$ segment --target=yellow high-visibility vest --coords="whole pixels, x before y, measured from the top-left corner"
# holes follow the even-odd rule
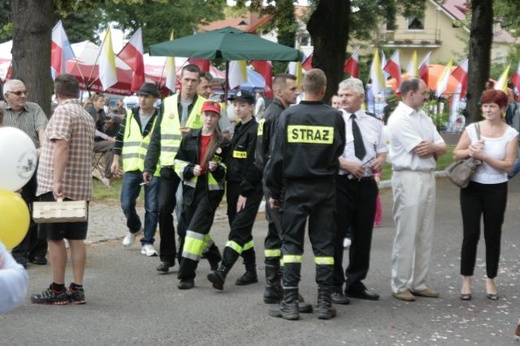
[[[159,160],[161,167],[174,165],[174,159],[179,147],[182,138],[180,128],[180,124],[178,108],[178,103],[179,93],[178,93],[163,99],[164,111],[161,123],[161,150]],[[202,106],[206,99],[200,96],[198,96],[196,101],[192,108],[185,126],[194,129],[201,128],[203,124],[202,119]]]
[[[151,131],[145,136],[142,135],[141,130],[137,121],[134,117],[133,111],[130,108],[127,112],[125,127],[125,132],[123,140],[122,157],[123,171],[126,172],[134,171],[138,170],[142,172],[144,171],[144,162],[150,141],[151,135]],[[155,118],[151,128],[154,128],[157,117]],[[158,175],[158,169],[155,175]]]

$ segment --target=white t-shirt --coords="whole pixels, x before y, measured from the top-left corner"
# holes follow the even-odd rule
[[[495,159],[502,160],[505,158],[507,145],[518,136],[518,131],[509,126],[502,136],[497,138],[493,138],[485,137],[481,135],[481,139],[484,140],[484,152],[489,156]],[[496,184],[505,182],[508,180],[507,173],[501,170],[498,170],[487,163],[483,162],[482,166],[479,167],[472,177],[471,180],[478,183],[487,184]],[[471,143],[477,142],[478,138],[476,130],[476,124],[474,123],[467,126],[466,130],[471,141]]]
[[[0,268],[0,313],[5,313],[14,309],[24,301],[27,293],[28,285],[28,275],[25,269],[15,261],[11,254],[5,249],[4,245],[0,241],[0,253],[3,257],[3,267]]]

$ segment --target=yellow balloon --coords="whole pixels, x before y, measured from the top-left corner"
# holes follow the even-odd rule
[[[0,240],[5,246],[9,250],[18,245],[24,238],[28,230],[30,222],[30,217],[28,208],[25,202],[19,194],[10,191],[0,190]]]

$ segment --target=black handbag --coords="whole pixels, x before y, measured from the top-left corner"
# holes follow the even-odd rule
[[[458,160],[454,162],[446,168],[446,172],[448,177],[451,182],[460,188],[464,188],[468,186],[471,178],[475,172],[482,164],[482,160],[475,159],[470,157],[464,160]],[[477,137],[480,141],[480,128],[479,124],[476,124]]]

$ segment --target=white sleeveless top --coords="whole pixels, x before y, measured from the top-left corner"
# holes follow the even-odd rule
[[[489,156],[495,159],[502,160],[505,158],[507,145],[519,135],[518,131],[509,126],[508,126],[505,132],[501,137],[495,138],[486,137],[481,135],[481,139],[484,140],[484,152]],[[508,180],[507,173],[501,170],[498,170],[487,163],[483,162],[482,166],[480,166],[472,177],[471,180],[478,183],[487,184],[496,184],[505,182]],[[478,141],[478,138],[476,130],[476,123],[472,123],[466,127],[466,131],[467,131],[472,144]]]

